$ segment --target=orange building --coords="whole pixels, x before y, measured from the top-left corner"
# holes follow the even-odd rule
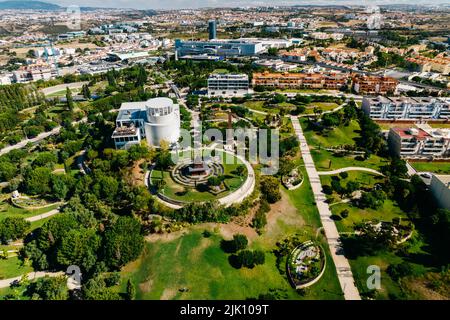
[[[321,89],[338,89],[346,85],[348,77],[347,75],[339,73],[273,73],[266,72],[262,73],[254,73],[252,82],[253,86],[257,86],[274,87],[284,89],[296,89],[300,88]]]
[[[372,76],[360,75],[358,74],[353,76],[352,81],[355,92],[359,94],[372,95],[376,95],[380,94],[383,95],[390,94],[394,94],[396,91],[398,83],[398,80],[390,77],[378,76]]]

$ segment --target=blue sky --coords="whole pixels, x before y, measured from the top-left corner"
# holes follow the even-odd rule
[[[41,0],[65,6],[73,5],[103,7],[119,7],[142,9],[166,9],[189,8],[207,7],[230,6],[234,7],[241,6],[285,5],[318,4],[352,4],[365,5],[386,4],[399,3],[420,4],[418,3],[427,4],[450,3],[450,0],[417,0],[413,1],[409,0],[312,0],[308,1],[296,0],[224,0],[130,0],[45,0]]]

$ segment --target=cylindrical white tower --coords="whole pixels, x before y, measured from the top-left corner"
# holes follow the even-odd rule
[[[163,97],[161,98],[157,98],[151,99],[146,102],[146,109],[147,117],[145,127],[146,138],[150,146],[159,146],[162,140],[166,141],[170,144],[178,142],[180,135],[180,118],[179,105],[173,103],[172,99]]]

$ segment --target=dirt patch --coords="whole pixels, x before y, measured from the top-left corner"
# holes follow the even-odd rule
[[[151,279],[149,279],[144,282],[139,284],[139,288],[141,292],[146,293],[150,292],[152,288],[153,282],[153,280]]]
[[[187,227],[187,229],[169,233],[163,233],[161,234],[157,233],[151,234],[145,237],[145,240],[152,243],[160,241],[163,242],[170,242],[177,239],[190,231]]]
[[[296,208],[290,203],[289,197],[286,192],[282,191],[281,193],[282,197],[277,203],[271,205],[271,210],[267,214],[267,224],[265,228],[265,236],[270,239],[275,239],[279,238],[284,231],[279,224],[279,220],[285,225],[292,225],[298,228],[304,225],[304,221],[300,214],[298,213]]]
[[[247,226],[247,227],[239,225],[235,223],[230,223],[226,224],[220,224],[220,234],[226,239],[230,239],[236,234],[242,234],[246,236],[249,240],[250,241],[254,239],[258,236],[257,232],[251,227]]]
[[[131,170],[130,174],[128,178],[130,184],[136,186],[140,186],[144,185],[145,175],[145,171],[139,166],[146,161],[142,159],[140,160],[135,162],[134,165]]]
[[[165,288],[160,298],[160,300],[170,300],[176,296],[177,292],[177,290],[170,288]]]

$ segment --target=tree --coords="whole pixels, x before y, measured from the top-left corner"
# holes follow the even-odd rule
[[[53,196],[60,200],[64,200],[66,197],[69,191],[69,189],[63,176],[59,175],[53,175],[51,178],[52,192]]]
[[[246,167],[243,165],[239,165],[236,169],[236,175],[240,176],[241,177],[243,176],[246,170]]]
[[[144,246],[144,239],[141,233],[141,225],[136,219],[129,217],[119,217],[113,225],[105,230],[104,241],[104,255],[106,264],[112,268],[117,269],[129,262],[138,258],[141,253]]]
[[[348,181],[345,188],[345,192],[347,195],[351,195],[354,192],[360,189],[360,184],[358,182],[354,181]]]
[[[275,177],[271,176],[265,176],[261,178],[260,187],[263,198],[264,198],[270,203],[275,203],[281,199],[281,194],[279,186],[279,182]]]
[[[62,276],[58,277],[50,277],[46,276],[46,277],[38,279],[35,283],[31,283],[28,287],[28,291],[31,296],[33,300],[67,300],[69,296],[65,277]]]
[[[166,170],[170,168],[170,167],[174,165],[174,163],[172,159],[172,156],[169,151],[167,151],[161,150],[156,156],[155,163],[157,168],[162,170]]]
[[[88,84],[87,86],[86,84],[82,86],[82,94],[85,99],[89,99],[91,98],[91,94]]]
[[[68,86],[66,89],[66,99],[67,107],[69,111],[73,111],[74,107],[74,105],[72,93]]]
[[[51,170],[46,167],[38,167],[34,169],[28,169],[25,173],[24,178],[24,182],[25,192],[32,195],[45,195],[51,191],[50,183],[51,179]]]
[[[86,283],[82,288],[82,295],[84,300],[121,300],[120,294],[116,292],[107,286],[105,280],[100,276],[96,276],[96,277],[89,279]]]
[[[100,237],[94,229],[79,228],[70,230],[61,240],[61,242],[58,246],[57,255],[57,262],[61,265],[65,267],[72,265],[77,265],[84,271],[89,272],[96,263],[98,255],[97,251],[100,247],[101,241]]]
[[[214,176],[210,176],[207,180],[209,186],[216,187],[221,185],[222,181],[223,180],[219,178],[221,177]]]
[[[339,172],[339,176],[343,179],[347,179],[348,177],[348,173],[344,171],[340,173]]]
[[[256,251],[246,250],[242,250],[236,255],[231,258],[234,267],[241,268],[239,267],[254,268],[256,264],[257,265],[260,264],[264,264],[265,262],[265,255],[263,251],[255,250]]]
[[[31,223],[20,217],[7,217],[0,221],[0,243],[7,244],[11,240],[15,240],[24,237],[28,228],[30,228]]]
[[[130,279],[129,279],[127,283],[126,295],[126,299],[129,300],[135,300],[136,290],[133,284]]]
[[[15,177],[17,173],[17,166],[12,163],[5,160],[1,160],[0,163],[0,181],[8,181]]]
[[[228,240],[222,240],[221,243],[221,247],[224,252],[229,253],[234,253],[246,248],[248,244],[248,240],[246,236],[241,234],[236,234],[238,235],[234,235],[232,240],[226,241]]]

